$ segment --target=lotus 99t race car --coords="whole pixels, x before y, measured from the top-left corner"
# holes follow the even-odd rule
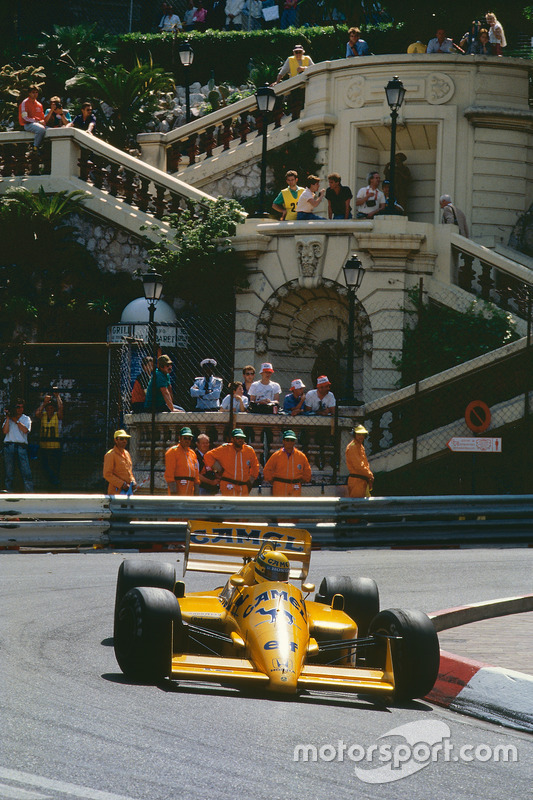
[[[163,679],[205,681],[238,687],[256,686],[270,693],[295,695],[308,689],[373,694],[397,701],[426,696],[436,680],[439,663],[439,642],[433,624],[424,613],[395,609],[380,611],[378,588],[370,578],[324,577],[313,600],[314,584],[306,583],[311,553],[311,536],[306,530],[282,527],[248,527],[197,521],[189,523],[185,550],[184,570],[230,575],[226,584],[213,590],[186,593],[184,581],[178,580],[172,563],[148,563],[140,559],[125,560],[119,568],[115,608],[114,647],[118,663],[126,677],[155,684]]]

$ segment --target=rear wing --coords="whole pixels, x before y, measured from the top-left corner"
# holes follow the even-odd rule
[[[195,520],[188,522],[183,575],[187,570],[212,573],[231,574],[238,572],[245,563],[256,556],[265,542],[270,542],[275,550],[284,553],[290,561],[290,579],[304,581],[308,574],[311,551],[311,536],[307,530],[266,525],[244,526],[235,523],[218,523]]]

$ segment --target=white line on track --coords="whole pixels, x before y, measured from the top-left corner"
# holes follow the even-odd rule
[[[39,790],[57,792],[68,794],[78,798],[85,798],[89,800],[135,800],[133,798],[73,784],[57,780],[53,780],[32,774],[0,767],[0,779],[35,787]],[[0,784],[0,800],[10,800],[14,798],[18,800],[53,800],[54,795],[44,794],[29,791],[16,787],[8,787],[4,784]]]

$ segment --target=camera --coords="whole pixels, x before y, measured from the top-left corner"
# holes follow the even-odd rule
[[[370,199],[366,201],[367,208],[368,207],[374,207],[376,204],[376,200],[374,199]]]
[[[59,387],[57,386],[52,386],[50,391],[54,394],[58,394],[59,392]]]

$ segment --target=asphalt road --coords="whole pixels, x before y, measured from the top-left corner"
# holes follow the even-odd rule
[[[530,793],[533,751],[528,735],[454,714],[421,701],[392,709],[362,697],[320,695],[289,702],[242,696],[236,691],[187,685],[162,688],[127,684],[115,663],[111,637],[116,573],[123,555],[99,552],[77,555],[0,554],[1,625],[0,630],[1,681],[0,800],[65,800],[73,798],[100,800],[220,800],[233,796],[249,800],[365,798],[393,800],[469,800],[473,798],[521,800]],[[428,611],[530,591],[533,551],[524,548],[496,549],[327,552],[313,552],[310,579],[318,583],[324,574],[349,574],[374,576],[380,587],[383,607],[405,607]],[[399,762],[407,756],[406,743],[415,728],[414,741],[435,741],[447,736],[454,752],[431,751],[436,760],[428,760],[428,750],[410,751],[408,765],[390,771],[390,764],[367,751],[372,745],[388,744]],[[503,744],[516,748],[517,762],[494,762],[494,748]],[[317,748],[317,761],[294,761],[295,747],[308,744]],[[186,577],[188,590],[213,587],[213,577],[197,574]],[[173,560],[181,555],[140,555],[145,559]],[[408,725],[394,736],[387,735],[396,727]],[[340,743],[351,749],[339,757]],[[419,768],[415,774],[405,774],[413,765]]]

